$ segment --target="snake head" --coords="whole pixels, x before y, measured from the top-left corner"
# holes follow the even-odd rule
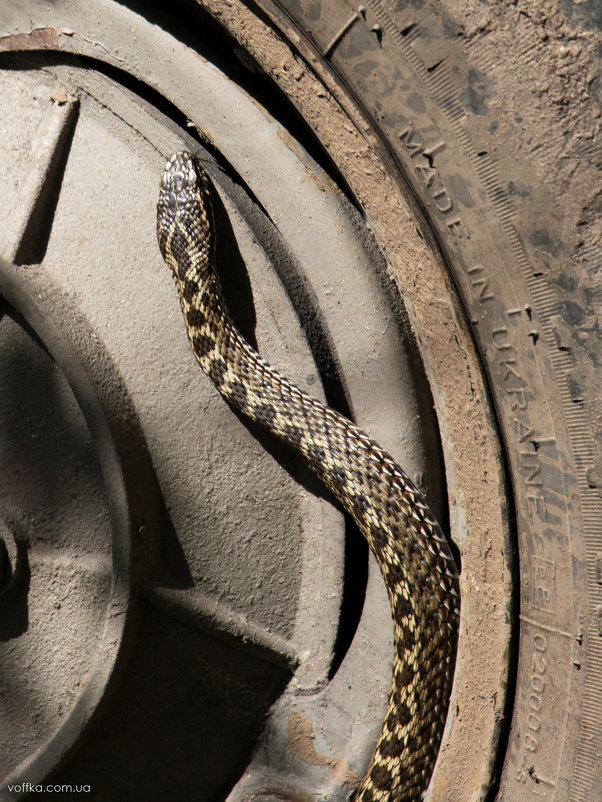
[[[183,151],[175,154],[168,161],[161,178],[159,198],[157,205],[157,235],[160,249],[166,261],[170,262],[169,256],[179,256],[174,251],[189,248],[194,242],[194,247],[209,256],[213,245],[213,228],[210,181],[205,171],[189,152]]]

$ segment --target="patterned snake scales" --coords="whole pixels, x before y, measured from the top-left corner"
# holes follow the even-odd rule
[[[453,673],[459,617],[458,579],[455,564],[444,535],[412,483],[394,461],[371,439],[347,419],[297,388],[269,366],[238,333],[224,303],[214,265],[215,242],[210,183],[205,171],[189,153],[180,152],[171,157],[162,176],[157,211],[157,233],[160,250],[175,279],[190,342],[200,366],[228,402],[292,446],[357,523],[378,562],[387,587],[394,620],[395,651],[392,684],[385,720],[368,771],[354,798],[356,802],[420,800],[427,788],[443,733]]]

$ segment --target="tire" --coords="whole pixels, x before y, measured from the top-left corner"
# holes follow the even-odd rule
[[[171,9],[98,1],[98,13],[116,22],[102,34],[83,24],[87,6],[74,0],[58,10],[41,11],[34,3],[1,41],[3,49],[65,52],[101,62],[112,80],[120,69],[137,79],[126,87],[144,98],[141,108],[121,100],[117,117],[142,120],[151,104],[184,129],[191,113],[166,94],[174,109],[157,99],[156,65],[125,44],[138,19],[149,24],[159,54],[159,30],[218,63],[232,74],[294,133],[293,152],[299,140],[358,217],[407,325],[408,361],[421,361],[441,443],[425,450],[443,461],[444,477],[434,467],[423,482],[462,559],[462,618],[456,674],[445,735],[427,800],[602,800],[602,669],[602,474],[599,360],[600,185],[594,15],[585,4],[560,13],[552,3],[457,8],[455,3],[327,0],[197,0]],[[129,760],[109,715],[112,702],[101,683],[117,687],[117,707],[126,708],[161,641],[177,652],[179,630],[149,618],[136,636],[132,600],[145,597],[145,579],[167,576],[165,596],[148,593],[149,607],[169,604],[190,580],[154,475],[158,468],[121,371],[109,347],[98,345],[99,325],[86,305],[91,322],[81,321],[77,294],[62,293],[37,275],[2,266],[0,292],[33,329],[79,396],[94,398],[94,420],[108,421],[99,440],[106,452],[122,439],[108,473],[119,486],[121,542],[131,516],[133,580],[120,595],[126,647],[109,631],[117,671],[104,666],[93,689],[53,747],[31,763],[37,774],[11,774],[22,790],[1,797],[19,798],[30,779],[86,783],[86,755],[95,755],[98,799],[110,799]],[[284,691],[298,659],[277,627],[261,629],[252,648],[279,657],[274,675],[252,666],[259,688],[251,703],[263,723],[265,697],[273,707],[261,736],[254,721],[236,745],[235,779],[216,768],[212,796],[234,800],[301,799],[316,775],[329,777],[320,798],[345,799],[369,758],[374,727],[358,725],[357,745],[342,757],[328,739],[347,720],[337,706],[351,685],[372,704],[382,690],[378,683],[353,685],[357,664],[340,653],[323,682],[339,679],[338,696],[320,696],[315,709],[331,705],[320,725],[310,723],[302,705],[319,686],[298,679],[294,692]],[[69,94],[52,97],[65,119],[64,130],[76,125],[77,103]],[[246,692],[242,668],[235,693],[222,704],[228,715],[240,715]],[[231,617],[225,638],[249,641],[246,614]],[[114,90],[91,78],[85,90],[110,109]],[[146,731],[132,774],[144,775],[146,754],[158,737]],[[157,781],[146,779],[145,799],[168,794],[166,769]],[[198,782],[192,770],[188,779],[171,779],[179,794],[188,798]],[[134,651],[132,685],[126,685],[127,658],[136,637],[150,646]],[[211,677],[230,671],[230,654],[225,646]],[[359,651],[370,652],[372,643],[359,625],[354,643]],[[44,255],[15,254],[19,266],[43,261]],[[197,742],[186,741],[181,765],[191,764]],[[157,152],[164,144],[151,122],[144,122]],[[191,647],[182,665],[198,673],[196,651]],[[141,737],[137,714],[128,716],[126,731]],[[158,698],[165,690],[158,673],[148,685]],[[343,561],[339,542],[321,558]],[[181,686],[179,712],[189,704],[187,685]],[[56,57],[52,69],[81,69]],[[205,619],[219,619],[219,609],[207,604]],[[315,506],[312,523],[329,517]],[[279,762],[302,779],[278,773]],[[137,710],[149,703],[140,690]],[[180,682],[174,667],[170,693]]]

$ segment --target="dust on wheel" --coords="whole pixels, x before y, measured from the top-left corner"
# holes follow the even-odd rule
[[[235,414],[204,381],[191,358],[171,282],[155,243],[157,181],[167,157],[179,149],[198,153],[217,189],[218,268],[235,322],[260,353],[303,388],[354,420],[389,451],[421,489],[452,542],[459,563],[462,606],[458,653],[446,729],[427,795],[428,800],[594,800],[600,798],[600,547],[599,357],[600,167],[595,15],[588,4],[481,4],[370,2],[181,2],[168,9],[159,4],[67,1],[49,8],[24,0],[0,11],[1,152],[7,200],[2,209],[0,459],[0,612],[3,690],[0,799],[21,798],[31,783],[89,786],[97,798],[348,799],[366,770],[384,715],[391,673],[392,625],[383,583],[355,527],[286,449]]]

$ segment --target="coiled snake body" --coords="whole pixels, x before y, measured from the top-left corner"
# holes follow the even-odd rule
[[[354,798],[361,802],[419,800],[427,787],[443,733],[454,666],[459,614],[458,580],[455,564],[444,535],[412,483],[389,455],[350,421],[306,394],[269,366],[239,334],[227,312],[214,268],[215,243],[209,178],[191,154],[182,151],[170,159],[162,176],[157,211],[157,233],[160,250],[173,273],[190,342],[198,362],[220,392],[233,406],[290,444],[354,518],[377,559],[386,584],[394,620],[395,651],[392,684],[385,720],[368,771]]]

